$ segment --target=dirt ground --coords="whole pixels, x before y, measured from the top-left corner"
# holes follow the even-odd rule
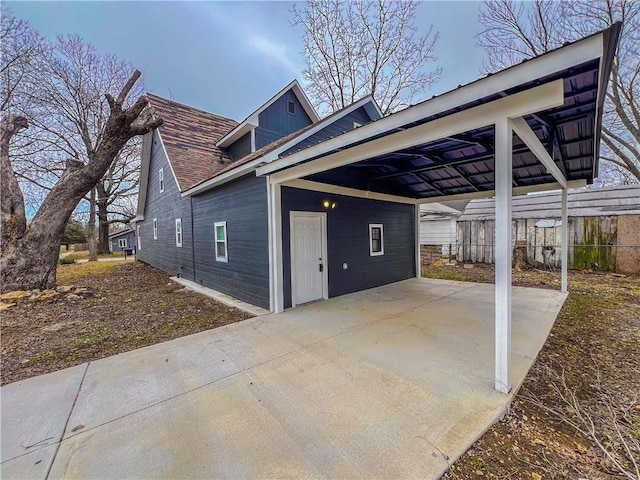
[[[169,279],[167,274],[139,262],[95,262],[83,264],[58,266],[58,284],[88,288],[88,293],[80,297],[60,295],[56,298],[33,302],[25,301],[1,313],[0,323],[1,345],[1,385],[101,358],[243,320],[252,315],[187,290]]]
[[[505,418],[486,433],[447,472],[445,479],[512,478],[554,479],[558,478],[587,479],[638,478],[640,458],[640,277],[619,277],[605,273],[570,272],[569,281],[570,294],[547,341]],[[494,282],[493,267],[476,265],[471,269],[449,266],[433,266],[422,269],[424,277],[481,282]],[[555,289],[560,287],[560,272],[529,271],[513,272],[513,285]]]

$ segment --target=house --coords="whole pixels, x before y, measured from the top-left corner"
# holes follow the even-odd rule
[[[594,268],[625,273],[640,273],[640,185],[624,185],[615,187],[569,190],[567,203],[568,213],[568,268]],[[535,194],[516,196],[512,198],[513,240],[526,246],[527,259],[543,264],[556,267],[561,265],[560,252],[562,223],[561,218],[561,192],[545,192]],[[495,200],[491,198],[471,200],[459,218],[457,226],[458,244],[458,261],[469,262],[493,263],[494,225]]]
[[[468,201],[464,200],[459,201],[424,204],[420,206],[420,252],[422,264],[428,264],[440,258],[452,256],[454,257],[457,253],[457,230],[456,223]]]
[[[136,245],[136,240],[135,231],[132,229],[128,229],[123,231],[114,233],[109,236],[110,247],[112,252],[131,250],[135,251]]]
[[[367,97],[321,121],[297,81],[293,81],[240,123],[149,94],[151,107],[166,120],[159,129],[144,139],[139,214],[136,224],[138,235],[138,259],[173,274],[264,308],[270,308],[268,199],[266,178],[255,176],[255,167],[267,158],[278,158],[367,124],[382,117],[372,97]],[[413,250],[409,250],[405,264],[396,265],[382,278],[369,277],[348,257],[351,268],[349,276],[362,276],[358,284],[348,280],[330,285],[332,295],[353,291],[361,286],[368,287],[413,276]],[[319,218],[328,214],[322,203],[329,197],[322,193],[291,189],[283,194],[284,209],[294,210],[306,203],[306,210],[315,212],[312,216],[292,220],[300,228],[319,228]],[[410,224],[414,221],[413,206],[385,206],[378,214],[370,211],[377,204],[360,205],[356,199],[345,198],[332,208],[332,216],[338,219],[353,208],[368,212],[377,223],[382,223],[399,208],[406,212],[404,221]],[[313,299],[313,291],[304,292],[286,292],[285,307]],[[361,241],[346,234],[335,233],[342,248]],[[395,242],[400,225],[384,233]],[[317,269],[326,255],[319,251],[313,267]],[[334,271],[335,263],[327,263],[327,270]],[[325,247],[332,251],[335,245],[332,240]],[[310,237],[303,240],[309,242],[320,241]],[[329,295],[324,285],[321,295]],[[359,252],[357,262],[365,255]],[[328,228],[338,228],[337,222]]]
[[[566,216],[566,191],[592,183],[598,169],[600,130],[605,93],[621,27],[618,22],[610,28],[382,118],[372,98],[365,98],[321,120],[295,80],[240,122],[149,94],[151,108],[165,119],[164,125],[144,137],[138,210],[135,220],[138,258],[165,271],[276,312],[302,304],[419,276],[419,205],[428,203],[496,196],[495,388],[506,393],[511,387],[509,372],[511,311],[511,199],[514,194],[562,189],[563,220]],[[566,262],[563,262],[561,289],[567,290]],[[561,256],[566,259],[566,241]]]

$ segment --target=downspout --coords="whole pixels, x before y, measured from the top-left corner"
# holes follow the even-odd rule
[[[193,277],[193,281],[197,283],[195,255],[194,227],[193,204],[193,197],[190,196],[190,208],[191,232],[192,254]]]

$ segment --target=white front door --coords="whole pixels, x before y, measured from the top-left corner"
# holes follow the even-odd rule
[[[323,253],[327,250],[324,246],[324,214],[297,212],[291,212],[291,246],[292,286],[292,300],[293,306],[304,303],[324,298],[324,292],[326,263]]]

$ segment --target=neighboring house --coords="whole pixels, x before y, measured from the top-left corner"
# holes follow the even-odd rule
[[[442,257],[455,256],[457,253],[457,232],[456,223],[468,201],[459,201],[457,202],[429,203],[421,205],[420,210],[420,239],[422,263],[425,264]]]
[[[503,201],[514,194],[587,185],[593,181],[597,167],[601,113],[620,24],[383,118],[371,97],[366,97],[320,120],[297,81],[291,83],[240,122],[149,94],[150,106],[165,122],[143,139],[139,203],[135,223],[138,259],[162,270],[276,312],[302,304],[419,276],[419,204],[497,195]],[[507,282],[499,282],[496,299],[511,295]],[[504,308],[495,310],[501,331],[508,322]],[[498,250],[509,253],[506,235],[501,235]],[[506,226],[509,217],[506,209],[498,220]],[[499,269],[498,278],[504,278],[506,269]]]
[[[576,269],[591,268],[629,273],[640,273],[640,185],[628,185],[616,187],[569,190],[568,195],[568,212],[569,266]],[[561,226],[561,192],[549,192],[512,197],[513,228],[512,241],[526,246],[527,257],[539,263],[556,267],[560,266]],[[458,221],[458,261],[470,262],[494,263],[494,217],[495,199],[479,199],[470,201]]]
[[[132,229],[127,229],[127,230],[109,235],[109,239],[112,252],[131,250],[135,252],[136,246],[136,242],[135,231]]]

